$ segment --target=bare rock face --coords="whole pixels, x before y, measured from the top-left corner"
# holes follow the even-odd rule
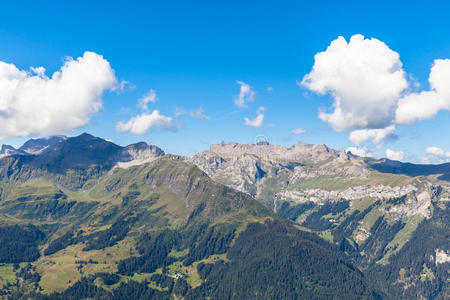
[[[367,178],[369,172],[363,159],[348,153],[344,149],[337,151],[329,148],[325,145],[311,145],[299,142],[291,146],[270,145],[265,143],[243,145],[235,143],[211,145],[210,150],[196,155],[189,160],[214,179],[229,186],[257,197],[264,194],[263,190],[267,190],[266,180],[280,193],[300,182],[326,176],[330,177],[335,176],[350,178]],[[271,200],[263,199],[264,203]],[[278,188],[272,185],[280,185]]]
[[[52,137],[48,137],[36,139],[31,139],[24,143],[24,145],[19,148],[20,151],[27,154],[34,155],[38,155],[43,153],[47,151],[49,151],[62,142],[68,139],[66,136],[50,136]]]
[[[125,168],[150,162],[161,156],[162,156],[166,153],[158,147],[153,145],[149,145],[143,141],[139,143],[133,144],[124,147],[117,158],[117,162],[116,167]]]
[[[239,144],[234,142],[226,144],[222,143],[210,146],[210,150],[200,153],[189,159],[193,163],[214,179],[229,186],[252,195],[273,208],[277,207],[276,201],[284,201],[300,203],[310,201],[321,204],[342,199],[353,201],[365,198],[380,199],[398,198],[412,193],[419,204],[410,202],[396,208],[390,208],[390,212],[405,215],[420,214],[427,217],[426,210],[432,194],[431,184],[414,179],[414,177],[397,174],[381,173],[373,169],[367,160],[347,152],[343,149],[337,151],[329,148],[325,145],[311,145],[299,142],[291,146],[286,146],[263,144]],[[440,198],[444,197],[447,185],[443,181],[443,189]],[[395,167],[402,163],[392,161]]]
[[[392,240],[384,246],[380,261],[384,263],[392,255],[400,250],[414,233],[422,220],[433,220],[433,212],[437,206],[441,209],[447,209],[450,196],[450,182],[445,180],[445,166],[440,168],[433,166],[428,171],[425,165],[416,165],[383,159],[379,160],[359,157],[343,150],[337,151],[329,148],[325,145],[311,145],[299,142],[291,146],[270,145],[266,143],[252,144],[223,143],[210,146],[210,150],[186,159],[196,165],[216,181],[253,196],[259,201],[272,209],[280,215],[326,236],[334,232],[339,239],[345,238],[352,241],[358,247],[365,247],[365,241],[378,237],[371,237],[375,231],[372,227],[383,222],[384,227],[397,232],[391,236]],[[379,250],[365,248],[365,255],[369,261],[371,255]],[[443,252],[438,252],[439,261],[445,261]],[[373,167],[380,162],[381,166]]]
[[[24,155],[25,153],[9,145],[7,145],[3,144],[0,151],[0,158],[7,157],[5,156],[18,155]]]
[[[378,185],[372,186],[368,185],[356,186],[350,187],[344,190],[327,190],[319,188],[292,190],[287,190],[280,193],[280,200],[293,201],[300,203],[310,201],[322,204],[326,201],[343,199],[352,201],[368,197],[379,200],[382,199],[399,198],[411,193],[416,192],[417,188],[411,184],[404,186],[398,186],[394,187],[382,185]]]
[[[38,155],[51,150],[56,146],[63,141],[67,140],[67,137],[63,136],[53,136],[49,137],[36,139],[31,139],[26,142],[18,149],[15,148],[9,145],[2,145],[2,148],[0,152],[0,158],[13,155]]]
[[[251,154],[256,156],[261,159],[275,162],[294,161],[314,161],[316,162],[339,157],[339,153],[333,149],[329,149],[326,145],[312,145],[300,142],[299,142],[294,145],[289,147],[277,145],[263,144],[239,144],[234,142],[227,144],[223,143],[211,146],[210,151],[217,154],[222,157],[227,158],[237,157],[246,154]]]

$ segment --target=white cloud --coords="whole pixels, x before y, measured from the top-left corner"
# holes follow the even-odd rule
[[[138,107],[139,107],[143,110],[147,110],[148,108],[148,103],[155,103],[157,99],[157,95],[155,90],[151,89],[143,96],[143,97],[139,99]]]
[[[364,148],[356,147],[350,147],[346,149],[347,154],[349,152],[355,155],[362,157],[372,157],[372,153],[369,152],[367,148],[363,147]]]
[[[375,38],[365,39],[362,35],[358,34],[351,37],[348,43],[343,37],[333,40],[325,52],[316,53],[314,65],[310,73],[303,78],[301,85],[319,94],[330,94],[334,100],[332,113],[320,112],[319,117],[332,126],[334,130],[341,132],[370,128],[382,128],[390,125],[394,118],[397,102],[401,94],[408,86],[398,53],[394,52],[383,42]]]
[[[125,80],[121,80],[119,84],[118,90],[122,92],[130,90],[134,90],[136,86],[130,82]]]
[[[403,160],[404,156],[404,152],[402,151],[395,151],[390,149],[386,149],[386,157],[391,160],[395,160],[399,161]]]
[[[237,82],[240,86],[240,94],[234,97],[234,102],[236,106],[241,107],[245,107],[247,106],[247,102],[253,102],[254,100],[255,93],[251,86],[241,81],[237,81]]]
[[[441,158],[450,158],[450,152],[447,152],[440,148],[436,147],[427,147],[426,150],[427,153]]]
[[[429,75],[430,91],[411,92],[412,87],[417,90],[420,86],[411,75],[407,76],[403,69],[399,54],[390,49],[385,43],[374,38],[365,39],[362,35],[358,34],[351,37],[348,43],[342,36],[332,41],[326,50],[316,54],[313,68],[303,79],[299,84],[309,90],[322,95],[329,94],[333,99],[332,112],[320,111],[319,118],[330,125],[337,132],[350,132],[349,139],[358,146],[367,141],[371,141],[379,147],[387,141],[398,138],[394,133],[396,124],[413,124],[421,120],[432,118],[441,110],[450,110],[450,59],[435,59]]]
[[[198,109],[195,109],[187,111],[185,109],[178,107],[176,107],[176,112],[175,110],[174,117],[176,118],[183,115],[188,115],[193,118],[207,120],[211,119],[210,118],[209,116],[204,114],[204,110],[203,107],[199,107]]]
[[[268,86],[270,87],[267,87],[267,92],[269,92],[269,93],[273,91],[273,87],[272,86]]]
[[[262,125],[264,118],[264,113],[266,109],[267,108],[260,106],[257,111],[257,116],[252,120],[248,118],[245,118],[245,123],[243,123],[247,126],[258,128]]]
[[[292,129],[291,132],[292,134],[296,135],[300,135],[306,133],[306,130],[301,128],[294,128],[296,129]]]
[[[198,109],[191,110],[188,112],[189,116],[191,116],[193,118],[208,120],[210,119],[210,117],[204,114],[204,112],[203,107],[199,107]]]
[[[418,121],[430,118],[434,116],[441,110],[450,110],[450,59],[438,59],[435,60],[430,72],[429,81],[431,90],[418,93],[413,93],[406,96],[399,100],[398,107],[396,111],[396,122],[400,124],[412,124]]]
[[[450,152],[445,151],[442,149],[438,147],[428,147],[424,150],[426,151],[426,155],[422,158],[422,162],[425,163],[440,163],[449,162],[450,160]]]
[[[177,126],[174,123],[172,117],[168,117],[160,114],[159,110],[155,110],[150,113],[145,112],[132,118],[126,123],[120,122],[116,123],[116,130],[120,132],[127,132],[135,134],[143,134],[147,133],[150,129],[155,128],[160,128],[168,130],[175,130]]]
[[[442,107],[442,98],[435,92],[426,91],[424,92],[411,94],[406,96],[399,100],[399,105],[396,112],[396,122],[399,124],[412,124],[419,120],[427,119],[433,117]]]
[[[382,146],[386,141],[393,140],[397,139],[397,136],[394,134],[395,128],[394,124],[385,128],[381,129],[366,129],[356,130],[351,132],[349,138],[354,144],[358,146],[365,142],[370,140],[374,144],[378,146]]]
[[[54,73],[50,78],[46,76],[44,67],[31,68],[31,72],[18,69],[14,64],[10,64],[0,61],[0,137],[4,139],[34,135],[50,135],[66,133],[86,125],[92,116],[103,107],[102,96],[105,91],[119,88],[115,74],[108,61],[98,54],[91,52],[85,52],[82,57],[75,59],[67,58],[60,70]]]

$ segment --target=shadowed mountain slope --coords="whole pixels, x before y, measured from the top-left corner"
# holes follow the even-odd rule
[[[450,190],[450,164],[432,165],[419,165],[383,159],[363,158],[344,151],[336,151],[324,145],[310,145],[300,142],[290,146],[271,145],[267,143],[242,145],[235,143],[211,145],[210,150],[198,154],[188,160],[199,167],[215,180],[252,196],[281,216],[313,231],[337,246],[344,252],[353,257],[354,263],[381,289],[393,298],[448,298],[450,294],[450,285],[447,279],[450,271],[450,245],[447,232],[450,228],[449,212]],[[410,257],[414,251],[418,254],[414,259]]]
[[[436,175],[440,175],[437,179],[448,181],[450,182],[450,163],[439,164],[435,165],[425,164],[421,164],[403,163],[398,161],[394,161],[387,159],[383,159],[383,160],[371,162],[370,165],[374,170],[384,173],[401,174],[413,177],[422,176]]]
[[[365,277],[338,248],[312,233],[299,230],[294,224],[283,220],[251,196],[216,182],[198,168],[177,155],[165,155],[157,148],[142,143],[123,147],[86,134],[77,137],[65,139],[37,155],[12,155],[0,159],[0,207],[2,242],[0,246],[0,275],[3,294],[13,299],[33,298],[42,299],[153,299],[205,299],[223,299],[236,298],[257,299],[278,298],[293,299],[314,297],[318,298],[375,299],[382,295],[374,290]],[[14,256],[6,255],[16,248]],[[119,163],[134,162],[124,166]]]

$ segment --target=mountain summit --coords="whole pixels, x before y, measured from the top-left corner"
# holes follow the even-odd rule
[[[91,180],[97,179],[105,173],[115,167],[127,167],[147,163],[165,154],[160,148],[143,142],[123,147],[106,140],[84,133],[75,137],[65,137],[61,136],[30,140],[17,150],[8,146],[3,148],[1,157],[6,158],[0,161],[0,177],[12,177],[20,181],[27,180],[33,177],[40,176],[54,180],[57,176],[59,184],[68,188],[81,188]],[[14,169],[10,168],[14,165]]]
[[[19,149],[3,146],[0,161],[0,260],[9,276],[0,281],[6,294],[18,298],[66,299],[71,298],[121,298],[133,291],[135,298],[231,299],[312,298],[377,299],[447,298],[450,251],[448,242],[450,190],[449,165],[418,165],[382,159],[365,158],[321,145],[295,144],[289,147],[264,143],[243,145],[234,143],[212,145],[209,150],[189,158],[165,153],[158,147],[141,142],[123,147],[88,134],[75,137],[55,137],[28,141]]]
[[[249,195],[215,181],[184,157],[164,154],[158,147],[140,143],[123,147],[88,134],[75,137],[34,140],[26,143],[28,152],[10,153],[0,159],[0,260],[2,272],[0,276],[3,295],[16,299],[176,299],[224,299],[317,298],[377,299],[381,295],[354,265],[351,259],[334,245],[282,218]]]
[[[19,150],[28,154],[32,154],[36,155],[41,154],[46,151],[50,151],[60,143],[68,139],[64,136],[53,136],[51,137],[36,139],[31,139],[24,143],[19,149]]]
[[[431,298],[437,295],[444,298],[448,295],[448,263],[450,259],[449,237],[450,227],[449,211],[450,189],[450,163],[438,165],[420,165],[389,160],[359,157],[343,150],[337,151],[323,145],[312,145],[297,143],[291,146],[222,143],[210,146],[210,150],[197,154],[189,160],[218,182],[253,196],[280,216],[309,229],[327,239],[353,258],[357,265],[387,294],[394,298],[414,298],[418,295],[424,298]]]

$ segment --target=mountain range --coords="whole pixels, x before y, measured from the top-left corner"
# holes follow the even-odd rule
[[[351,256],[356,265],[372,280],[378,289],[395,298],[433,298],[449,294],[449,284],[450,240],[449,235],[450,163],[438,165],[420,165],[389,160],[359,157],[343,150],[337,151],[329,148],[325,145],[309,145],[301,142],[289,147],[265,144],[252,144],[223,143],[211,146],[210,150],[196,155],[189,159],[216,181],[251,195],[282,217],[313,231],[338,246],[344,252]]]
[[[75,137],[59,136],[30,140],[19,148],[3,145],[0,154],[0,281],[2,296],[13,299],[78,299],[83,298],[106,299],[291,299],[306,298],[329,299],[447,299],[450,295],[449,269],[450,263],[449,222],[450,164],[418,165],[383,159],[363,158],[344,151],[336,151],[325,146],[299,143],[289,147],[264,143],[243,145],[235,143],[212,145],[209,150],[190,157],[166,154],[158,147],[141,142],[124,147],[88,134]]]

